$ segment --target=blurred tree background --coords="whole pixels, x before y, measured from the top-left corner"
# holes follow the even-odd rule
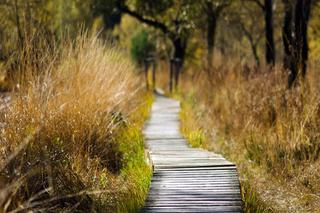
[[[185,67],[195,66],[210,71],[213,65],[214,55],[220,56],[226,60],[230,58],[239,58],[242,62],[256,66],[268,64],[272,67],[277,62],[283,62],[286,68],[291,71],[291,81],[294,81],[298,65],[289,64],[288,59],[297,60],[303,64],[309,54],[312,59],[317,59],[320,53],[319,41],[319,23],[318,18],[320,14],[319,4],[317,0],[302,1],[298,0],[285,0],[281,1],[263,0],[202,0],[198,1],[182,0],[82,0],[72,0],[68,1],[56,0],[32,0],[28,1],[16,0],[0,0],[0,14],[2,18],[0,22],[0,61],[5,62],[12,61],[23,47],[26,40],[32,39],[34,34],[41,33],[46,35],[48,42],[59,42],[65,34],[74,39],[80,29],[97,32],[102,37],[117,43],[124,49],[133,54],[133,58],[139,63],[147,50],[137,50],[137,48],[151,48],[148,44],[141,45],[143,38],[138,39],[138,35],[147,34],[148,39],[152,40],[155,53],[160,60],[167,61],[171,58],[179,58]],[[300,47],[297,43],[306,43],[306,47],[301,46],[303,53],[296,53]],[[287,38],[286,29],[294,35],[291,39]],[[305,53],[309,44],[310,54]],[[289,52],[288,46],[294,51]],[[302,59],[296,59],[302,54]]]

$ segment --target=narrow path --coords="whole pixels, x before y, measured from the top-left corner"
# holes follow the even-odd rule
[[[220,155],[200,149],[191,148],[179,132],[179,116],[180,106],[178,101],[160,96],[157,96],[154,104],[152,108],[151,118],[145,126],[144,134],[146,139],[146,145],[149,151],[151,160],[154,168],[154,172],[147,201],[141,212],[241,212],[241,208],[242,202],[238,177],[235,165],[226,160]]]

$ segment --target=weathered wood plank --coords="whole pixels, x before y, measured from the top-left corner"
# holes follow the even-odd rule
[[[208,213],[217,212],[221,213],[226,212],[241,212],[241,207],[235,206],[214,206],[210,207],[204,206],[196,206],[198,207],[192,206],[178,207],[174,207],[170,206],[172,207],[147,207],[142,210],[142,212],[154,212],[152,213],[161,212],[192,212],[197,213],[195,212]]]

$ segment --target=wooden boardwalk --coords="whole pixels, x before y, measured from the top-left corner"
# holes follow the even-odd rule
[[[180,133],[179,128],[179,116],[180,106],[178,101],[161,96],[157,96],[152,109],[151,117],[145,127],[144,133],[146,140],[146,144],[154,170],[153,176],[148,197],[144,207],[140,212],[237,212],[241,212],[241,208],[242,202],[238,177],[235,165],[226,160],[220,155],[200,149],[190,148],[187,142]]]

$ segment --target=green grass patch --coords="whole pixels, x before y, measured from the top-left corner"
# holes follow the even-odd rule
[[[131,127],[122,133],[118,138],[121,145],[120,149],[124,154],[125,167],[121,171],[120,177],[122,178],[124,182],[128,184],[128,187],[124,189],[124,192],[121,192],[120,198],[117,202],[117,206],[118,212],[138,212],[143,205],[147,195],[151,178],[152,172],[150,168],[147,164],[145,160],[144,149],[144,141],[140,129],[135,127]]]
[[[199,116],[201,117],[200,113],[198,115],[194,113],[195,105],[194,94],[195,93],[191,92],[187,95],[186,99],[183,99],[181,106],[180,117],[181,121],[180,128],[183,135],[188,141],[192,147],[197,148],[205,148],[206,144],[206,139],[204,131],[200,128],[198,122]]]
[[[139,108],[130,118],[131,124],[129,128],[125,127],[116,137],[116,138],[120,145],[120,149],[122,153],[124,153],[123,159],[125,163],[125,167],[121,169],[120,177],[122,178],[124,182],[128,184],[127,188],[125,187],[124,191],[120,193],[119,199],[117,201],[117,212],[139,212],[139,210],[144,204],[149,188],[152,175],[151,167],[147,163],[145,158],[144,139],[141,130],[146,120],[149,116],[150,111],[153,100],[153,96],[149,93],[145,98],[145,102],[144,106]]]
[[[187,137],[188,140],[192,147],[197,148],[202,147],[203,143],[205,139],[205,137],[203,131],[200,129],[196,130],[194,130],[189,133]]]

